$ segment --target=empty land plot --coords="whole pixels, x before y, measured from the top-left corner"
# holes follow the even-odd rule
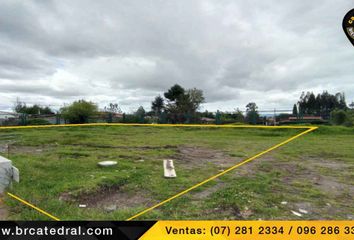
[[[268,129],[246,129],[198,128],[192,127],[180,128],[115,126],[99,127],[75,127],[36,129],[2,129],[1,137],[3,145],[10,143],[10,158],[21,171],[21,183],[15,185],[12,191],[16,194],[43,209],[63,219],[124,219],[145,208],[154,204],[223,170],[232,165],[296,134],[302,130]],[[10,218],[21,219],[38,219],[38,213],[15,201],[9,200],[10,210]],[[162,161],[165,157],[175,159],[175,164],[178,176],[176,179],[163,179]],[[97,161],[110,160],[118,161],[117,167],[109,168],[100,168],[96,166]],[[80,203],[88,206],[85,208],[77,208]]]
[[[110,126],[102,127],[87,126],[75,127],[32,129],[2,129],[0,133],[0,145],[10,144],[10,158],[21,171],[21,184],[14,184],[12,192],[54,215],[64,220],[81,219],[125,219],[197,183],[304,130],[302,129],[269,129],[182,127],[175,128],[155,127]],[[314,205],[320,195],[306,193],[313,190],[314,185],[305,178],[287,171],[293,170],[294,166],[305,167],[306,161],[315,162],[306,156],[317,156],[316,144],[321,137],[320,132],[299,139],[258,160],[243,166],[211,182],[138,218],[141,219],[220,219],[295,218],[289,212],[290,208],[304,207],[309,202]],[[10,219],[46,219],[46,217],[14,200],[6,199]],[[178,178],[174,179],[163,179],[162,160],[167,158],[174,159]],[[98,168],[96,163],[105,160],[113,160],[119,162],[116,166],[109,168]],[[344,210],[339,210],[338,218],[349,217],[340,213],[350,209],[348,205]],[[328,218],[321,212],[307,216]],[[331,140],[342,138],[343,134],[335,135],[331,134]],[[353,163],[348,159],[344,164],[349,164],[349,173]],[[349,176],[339,174],[333,178],[345,178]],[[288,205],[281,205],[280,201],[288,201]],[[78,208],[79,204],[85,204],[86,208]],[[322,194],[326,194],[325,189],[318,189]],[[333,202],[327,202],[333,207],[337,209]],[[320,176],[324,175],[326,170],[321,170]],[[347,154],[352,154],[350,149]]]
[[[323,219],[350,220],[354,219],[354,206],[353,202],[354,196],[354,129],[341,127],[321,127],[315,131],[259,158],[259,159],[246,164],[232,172],[223,176],[216,181],[209,183],[162,207],[163,217],[168,212],[176,219],[240,219],[247,220],[266,219],[289,220],[312,219]],[[292,211],[299,212],[302,216],[295,215]],[[300,210],[306,210],[303,214]],[[156,214],[156,218],[161,216]]]

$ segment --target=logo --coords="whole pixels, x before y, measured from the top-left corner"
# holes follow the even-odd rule
[[[349,40],[353,45],[354,47],[354,9],[352,9],[346,14],[343,20],[342,26],[345,33]]]

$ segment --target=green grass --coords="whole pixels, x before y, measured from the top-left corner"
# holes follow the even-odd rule
[[[222,151],[228,160],[226,165],[231,166],[242,160],[252,156],[302,131],[301,129],[183,128],[112,126],[95,127],[91,126],[39,129],[0,129],[0,144],[11,141],[10,158],[20,170],[21,182],[13,186],[11,192],[56,216],[64,220],[89,219],[106,219],[123,220],[217,173],[226,167],[217,162],[194,159],[193,163],[176,158],[175,165],[178,177],[174,179],[163,179],[162,159],[175,158],[180,146],[193,146],[218,152]],[[304,218],[325,218],[346,219],[350,213],[354,212],[349,200],[351,196],[350,186],[353,186],[353,165],[354,153],[352,141],[354,130],[347,128],[322,127],[315,132],[306,135],[262,157],[211,182],[138,218],[141,219],[294,219],[289,210],[297,210],[299,204],[310,204],[313,209]],[[85,198],[93,198],[107,194],[109,189],[113,192],[121,192],[128,203],[122,202],[114,212],[107,212],[101,207],[78,208],[78,203],[87,204]],[[48,218],[14,200],[7,197],[5,202],[9,207],[10,219],[33,220]],[[341,198],[323,190],[323,186],[317,186],[310,177],[330,177],[338,184],[342,183],[344,188],[337,193]],[[96,163],[105,160],[113,160],[118,162],[117,166],[110,168],[99,168]],[[340,163],[340,171],[335,171],[327,166],[317,167],[322,161]],[[73,199],[81,199],[78,201],[63,201],[58,199],[65,193],[70,193]],[[323,210],[329,203],[332,207],[327,211]],[[280,201],[287,201],[288,205],[281,205]]]

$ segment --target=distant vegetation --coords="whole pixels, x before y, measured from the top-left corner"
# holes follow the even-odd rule
[[[275,120],[270,117],[260,116],[257,104],[253,102],[248,103],[245,107],[247,111],[243,112],[238,108],[231,112],[221,112],[223,111],[211,112],[207,111],[201,112],[200,107],[206,101],[202,90],[196,88],[186,89],[176,83],[164,92],[156,96],[151,103],[151,110],[146,110],[142,105],[132,113],[123,113],[120,107],[117,103],[111,103],[100,111],[95,103],[84,100],[78,100],[60,109],[57,113],[57,124],[62,118],[68,123],[109,122],[138,123],[210,123],[223,124],[227,123],[268,124],[273,124]],[[324,123],[336,125],[353,126],[354,122],[354,102],[347,105],[344,93],[331,94],[326,91],[316,95],[312,92],[302,93],[297,103],[293,104],[292,114],[285,113],[277,114],[276,122],[295,123],[310,123],[317,124]],[[43,107],[39,105],[27,106],[26,103],[17,100],[14,109],[16,113],[31,115],[47,115],[54,114],[54,111],[48,106]],[[32,121],[24,116],[20,123],[26,122],[28,124],[41,124],[50,123],[45,119],[36,119]],[[296,118],[291,122],[287,121],[291,117]]]
[[[337,125],[353,126],[354,120],[354,103],[352,102],[348,107],[346,102],[344,93],[337,93],[333,95],[325,91],[323,93],[316,96],[313,92],[302,93],[299,100],[297,104],[294,104],[293,109],[293,115],[300,118],[305,115],[319,116],[330,121],[332,124]]]
[[[54,114],[54,113],[48,106],[44,107],[38,106],[40,105],[35,104],[32,106],[27,106],[26,103],[25,103],[18,100],[17,101],[14,107],[14,111],[17,113],[30,114]]]
[[[297,104],[294,104],[293,109],[293,115],[311,115],[320,116],[325,119],[329,118],[332,111],[336,109],[340,109],[344,110],[348,109],[346,102],[344,93],[337,93],[333,95],[325,91],[323,93],[316,96],[313,92],[302,93],[299,100]]]
[[[32,119],[28,120],[26,124],[29,125],[49,125],[50,123],[50,122],[44,119],[38,118],[36,119]]]

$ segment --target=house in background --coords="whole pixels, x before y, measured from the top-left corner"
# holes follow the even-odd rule
[[[281,124],[291,124],[306,123],[319,124],[325,123],[329,122],[325,120],[320,116],[305,116],[299,117],[289,116],[288,119],[280,121]]]
[[[0,111],[0,124],[1,126],[4,122],[13,121],[14,121],[19,118],[19,114],[17,113],[2,111]]]
[[[201,123],[208,124],[214,124],[215,123],[215,119],[214,118],[202,117],[201,119]]]

